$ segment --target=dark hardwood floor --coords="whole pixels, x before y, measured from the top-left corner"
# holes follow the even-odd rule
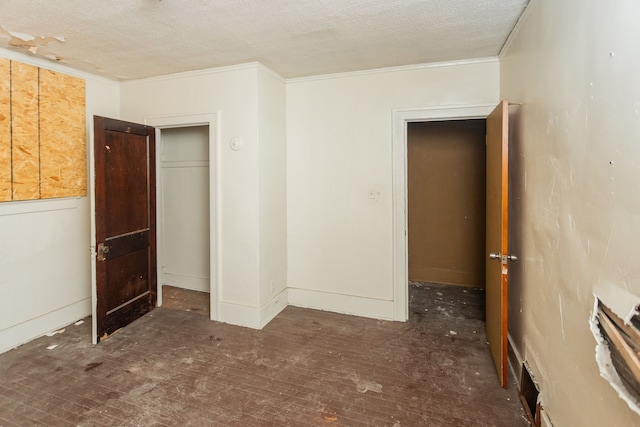
[[[162,288],[162,305],[164,308],[168,308],[188,311],[203,314],[207,316],[207,319],[210,316],[209,303],[210,298],[209,293],[200,292],[191,290],[183,289],[172,286],[164,285]]]
[[[291,426],[527,426],[512,378],[510,389],[500,389],[484,334],[484,292],[466,288],[430,285],[411,287],[411,319],[408,323],[389,322],[292,307],[288,307],[261,331],[211,322],[199,312],[165,308],[156,309],[95,347],[90,342],[90,318],[79,325],[70,325],[61,333],[41,338],[0,355],[0,426]]]

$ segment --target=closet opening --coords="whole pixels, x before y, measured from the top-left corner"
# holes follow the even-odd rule
[[[407,171],[408,273],[410,306],[422,311],[433,309],[484,320],[485,314],[484,290],[485,286],[486,166],[485,150],[486,119],[453,120],[412,122],[407,123]]]
[[[159,271],[158,280],[161,305],[167,308],[179,309],[201,313],[210,318],[211,267],[210,216],[210,146],[208,125],[160,128],[158,164],[159,173],[158,188],[158,255]]]

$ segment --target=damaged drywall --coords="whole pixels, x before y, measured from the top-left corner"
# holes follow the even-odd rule
[[[591,331],[596,339],[595,357],[602,377],[607,380],[616,391],[621,399],[627,403],[630,409],[640,415],[640,403],[636,397],[627,388],[615,367],[612,358],[612,353],[601,329],[599,315],[601,312],[600,306],[603,302],[597,295],[595,299],[593,312],[589,322]],[[618,316],[623,319],[625,324],[631,325],[630,319],[638,315],[638,298],[629,298],[626,303],[632,303],[631,308],[628,312],[617,312]],[[614,307],[607,305],[609,309],[615,311]],[[624,303],[622,306],[629,305]],[[621,306],[617,305],[618,309]]]
[[[640,302],[640,297],[634,295],[613,283],[605,283],[597,286],[595,294],[597,301],[601,301],[603,303],[623,319],[626,324],[630,323],[633,316],[637,314],[637,307]]]
[[[42,47],[47,47],[51,42],[63,43],[67,40],[62,36],[35,36],[31,34],[8,30],[3,26],[0,25],[0,39],[5,40],[7,43],[6,47],[11,48],[23,49],[35,55],[58,62],[62,60],[60,56],[48,50],[41,50]]]

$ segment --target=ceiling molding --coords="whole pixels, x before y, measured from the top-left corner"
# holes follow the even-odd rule
[[[388,67],[339,73],[327,74],[286,79],[287,84],[292,84],[312,81],[334,79],[365,76],[366,75],[381,74],[393,72],[413,71],[425,69],[434,68],[457,66],[486,63],[494,63],[499,62],[499,57],[486,57],[452,61],[448,61],[420,64],[415,64],[403,66]]]
[[[241,64],[211,68],[199,70],[188,71],[164,75],[124,81],[120,82],[121,86],[135,85],[147,82],[156,82],[180,79],[224,73],[228,73],[252,69],[260,69],[269,71],[272,74],[281,78],[278,74],[270,70],[265,66],[257,62],[250,62]]]

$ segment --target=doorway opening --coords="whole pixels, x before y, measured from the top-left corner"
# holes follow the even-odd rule
[[[486,215],[485,190],[486,171],[485,146],[486,123],[484,119],[410,122],[407,127],[408,278],[409,282],[457,285],[478,288],[485,288],[485,219]]]
[[[412,122],[407,124],[407,173],[408,271],[410,315],[415,319],[427,318],[434,322],[440,320],[446,324],[449,317],[464,319],[470,322],[485,321],[485,284],[486,152],[485,148],[486,120],[482,119]]]
[[[162,306],[210,315],[210,221],[209,178],[210,174],[209,155],[209,125],[161,128],[158,143],[159,156],[158,205],[158,235],[162,243],[159,249],[159,268],[158,283],[163,297]]]
[[[219,130],[217,113],[184,116],[148,117],[144,122],[156,128],[157,212],[158,305],[208,314],[209,319],[218,321],[219,283],[219,218],[217,198],[219,181],[218,150]]]
[[[393,257],[394,274],[393,278],[394,290],[394,320],[407,321],[409,313],[409,263],[408,222],[408,196],[407,154],[408,132],[410,123],[424,122],[486,119],[493,109],[492,104],[480,105],[429,108],[402,109],[393,111],[393,140],[392,144],[393,156],[393,248]]]

